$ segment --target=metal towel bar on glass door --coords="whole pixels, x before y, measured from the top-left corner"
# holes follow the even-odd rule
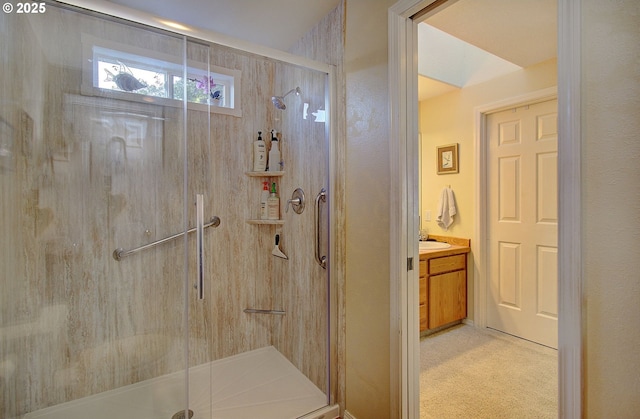
[[[134,249],[129,250],[125,250],[121,248],[117,248],[113,253],[113,258],[119,261],[126,257],[138,252],[167,242],[175,239],[179,237],[183,236],[184,233],[178,233],[176,234],[157,241],[144,245]],[[214,216],[208,223],[204,224],[203,228],[214,227],[218,227],[220,224],[220,220],[218,216]],[[191,233],[196,231],[195,227],[188,230],[187,233]]]

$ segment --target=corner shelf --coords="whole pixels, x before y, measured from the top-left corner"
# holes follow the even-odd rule
[[[246,171],[245,174],[250,177],[260,177],[264,178],[281,177],[284,175],[285,171]],[[284,225],[284,220],[282,219],[275,220],[261,219],[249,219],[245,221],[251,225]]]
[[[277,220],[270,220],[254,219],[250,219],[245,221],[249,224],[256,225],[284,225],[284,220],[281,219]]]
[[[283,171],[249,171],[245,172],[246,175],[252,177],[279,177],[283,176],[285,172]]]

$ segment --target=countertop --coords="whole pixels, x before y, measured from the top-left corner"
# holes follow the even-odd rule
[[[419,250],[419,256],[426,255],[431,257],[436,256],[440,257],[441,256],[448,256],[458,254],[467,253],[471,250],[469,246],[452,245],[450,248],[443,249],[439,249]]]
[[[441,257],[454,255],[458,254],[469,253],[471,249],[470,248],[470,239],[454,238],[456,237],[439,236],[429,235],[428,239],[437,241],[442,242],[448,243],[452,246],[450,248],[442,249],[418,250],[420,256],[424,255],[429,257],[427,258],[436,257]]]

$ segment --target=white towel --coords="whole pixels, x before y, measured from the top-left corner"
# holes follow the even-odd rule
[[[455,198],[452,189],[449,187],[444,188],[441,194],[438,211],[437,220],[438,225],[446,231],[450,227],[454,220],[454,217],[457,213]]]

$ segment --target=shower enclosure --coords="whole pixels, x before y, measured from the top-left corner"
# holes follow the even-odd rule
[[[278,59],[173,33],[51,1],[42,3],[38,13],[3,13],[0,17],[0,321],[0,418],[285,418],[312,417],[332,403],[330,324],[330,276],[324,255],[329,254],[329,177],[331,69]],[[282,163],[277,172],[252,173],[252,144],[260,130],[267,141],[273,128],[280,141]],[[275,183],[280,197],[280,220],[263,220],[259,217],[262,182]],[[277,109],[270,98],[297,85],[301,94],[283,98],[287,109]],[[288,207],[288,201],[298,187],[306,194],[305,209]],[[275,234],[287,259],[272,256]]]

